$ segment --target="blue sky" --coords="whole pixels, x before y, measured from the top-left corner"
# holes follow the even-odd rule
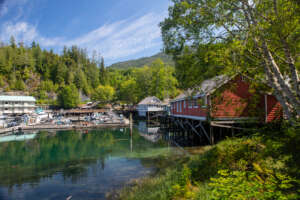
[[[107,65],[120,61],[152,55],[159,52],[162,48],[161,34],[158,25],[167,15],[168,6],[171,4],[169,0],[0,0],[0,40],[4,42],[8,42],[11,35],[15,37],[17,41],[22,41],[26,44],[30,44],[34,40],[38,42],[42,48],[52,49],[59,54],[64,46],[76,45],[82,48],[86,48],[91,56],[93,51],[99,52],[105,59]]]

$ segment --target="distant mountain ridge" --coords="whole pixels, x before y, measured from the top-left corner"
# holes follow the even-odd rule
[[[171,56],[161,52],[162,53],[159,53],[149,57],[145,57],[133,60],[132,60],[121,62],[116,63],[109,66],[107,67],[110,69],[120,69],[137,68],[142,67],[145,65],[149,65],[154,61],[158,59],[161,59],[164,63],[169,65],[174,66],[174,62]]]

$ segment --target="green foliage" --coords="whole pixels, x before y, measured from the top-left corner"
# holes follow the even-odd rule
[[[115,92],[114,88],[108,85],[99,85],[95,90],[93,94],[92,95],[92,99],[95,101],[100,101],[102,103],[110,103],[114,98]]]
[[[0,74],[0,87],[3,87],[4,85],[3,75],[2,77]]]
[[[176,77],[179,83],[179,87],[183,89],[187,89],[193,87],[205,80],[212,78],[224,71],[224,67],[218,63],[218,51],[223,48],[224,44],[212,44],[208,45],[201,45],[192,48],[185,45],[184,49],[180,55],[176,55],[175,58],[176,63],[175,66],[175,71]]]
[[[137,103],[143,99],[148,96],[156,96],[161,99],[170,98],[175,97],[178,93],[177,87],[178,83],[174,75],[174,68],[167,65],[160,60],[156,60],[149,66],[145,66],[141,68],[124,70],[108,70],[108,79],[110,84],[116,89],[116,93],[117,99],[121,102],[129,104],[133,104]]]
[[[107,74],[104,64],[104,59],[103,57],[101,58],[100,67],[99,76],[100,84],[105,85],[107,81]]]
[[[160,60],[155,60],[149,67],[147,66],[133,70],[132,72],[132,76],[135,80],[137,84],[136,91],[132,94],[136,94],[139,101],[148,96],[155,96],[161,99],[170,98],[174,97],[178,94],[177,87],[178,82],[174,76],[174,68],[166,65]]]
[[[209,184],[213,199],[215,200],[226,199],[246,200],[249,199],[282,199],[280,200],[289,199],[296,199],[296,195],[286,195],[282,190],[288,189],[292,187],[292,179],[285,175],[279,173],[275,174],[268,172],[260,175],[257,171],[253,172],[237,171],[230,172],[227,170],[221,170],[217,173],[221,176],[217,178],[211,178],[211,183]],[[261,171],[260,167],[256,165],[257,170]]]
[[[24,90],[25,89],[25,85],[22,79],[17,79],[14,86],[14,89],[19,90]]]
[[[155,96],[159,98],[160,99],[164,99],[170,97],[174,97],[178,94],[177,91],[177,87],[178,83],[176,79],[173,75],[175,70],[171,67],[166,65],[160,60],[155,60],[150,66],[150,72],[152,79],[150,83],[150,95],[148,96]]]
[[[63,108],[68,109],[77,107],[79,103],[79,94],[78,90],[75,85],[65,85],[67,86],[63,86],[59,89],[58,98],[58,105]]]
[[[31,47],[26,47],[21,42],[18,46],[12,36],[10,46],[0,46],[0,73],[2,84],[5,88],[6,91],[11,90],[18,90],[27,91],[36,95],[37,98],[47,98],[41,101],[51,101],[54,99],[48,98],[51,94],[57,92],[57,88],[61,86],[75,84],[77,89],[82,90],[85,94],[89,95],[93,89],[99,85],[99,70],[97,62],[88,58],[87,54],[85,51],[74,46],[69,49],[65,48],[62,55],[54,54],[52,50],[48,51],[42,51],[38,43],[33,42]],[[45,91],[48,94],[44,94]]]
[[[134,79],[130,79],[121,83],[119,93],[119,99],[124,102],[128,104],[133,103],[138,103],[138,87],[139,87],[137,83]],[[129,94],[131,95],[128,95]]]
[[[299,186],[300,181],[299,168],[299,128],[289,127],[282,125],[282,128],[275,127],[262,130],[264,136],[249,138],[240,138],[226,139],[215,146],[208,148],[200,155],[191,156],[185,164],[178,162],[178,164],[169,168],[166,173],[163,173],[153,178],[147,178],[132,188],[125,189],[121,194],[121,199],[200,199],[198,200],[225,199],[299,199],[300,195]]]
[[[295,115],[300,116],[299,62],[300,39],[299,35],[300,27],[300,5],[296,1],[276,0],[272,1],[268,0],[255,0],[251,1],[229,0],[172,0],[173,4],[169,9],[169,16],[160,24],[161,26],[165,50],[175,57],[179,80],[183,81],[182,88],[189,87],[191,84],[189,78],[189,70],[196,73],[200,71],[205,71],[206,67],[212,68],[211,71],[219,72],[219,68],[224,72],[230,74],[242,73],[250,77],[258,83],[262,84],[266,84],[273,89],[276,96],[288,118],[292,119]],[[199,81],[197,77],[191,76],[193,80]],[[290,80],[290,85],[285,82],[288,79]],[[203,69],[198,71],[196,66]],[[189,52],[185,52],[188,46]]]
[[[152,63],[153,59],[149,63],[149,67],[145,66],[139,69],[115,70],[111,68],[105,68],[103,57],[101,61],[89,58],[86,51],[75,46],[69,48],[65,47],[61,55],[56,54],[52,51],[42,50],[38,44],[33,42],[31,47],[27,47],[22,44],[17,45],[12,37],[10,46],[0,46],[0,83],[5,91],[16,90],[26,91],[33,95],[38,99],[38,103],[52,103],[59,92],[58,105],[67,108],[77,105],[76,101],[70,101],[66,104],[62,102],[65,99],[77,99],[76,97],[68,98],[63,95],[61,91],[65,89],[66,85],[71,85],[75,92],[75,97],[78,90],[92,98],[104,102],[109,102],[116,100],[123,103],[132,104],[137,103],[144,98],[151,95],[161,98],[173,97],[177,95],[177,81],[174,75],[175,73],[173,68],[159,60]],[[106,87],[107,84],[112,87]],[[59,91],[58,88],[64,88]]]
[[[138,68],[146,66],[144,65],[149,65],[153,62],[158,59],[162,60],[166,65],[174,66],[174,62],[171,56],[168,55],[164,53],[159,53],[150,57],[146,57],[135,60],[131,60],[123,62],[116,63],[109,66],[108,69],[119,69],[126,70],[132,68]]]

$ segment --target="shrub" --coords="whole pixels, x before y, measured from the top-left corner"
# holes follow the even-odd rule
[[[212,199],[216,200],[227,199],[237,200],[258,199],[279,199],[283,200],[288,199],[298,199],[294,194],[288,195],[282,191],[292,187],[292,179],[285,175],[278,173],[272,174],[274,173],[268,172],[263,174],[256,171],[247,172],[245,171],[237,171],[221,170],[217,173],[221,176],[217,178],[211,178],[210,189]],[[257,168],[261,169],[260,167]]]

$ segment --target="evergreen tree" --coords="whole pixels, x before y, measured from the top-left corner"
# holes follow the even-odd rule
[[[105,58],[101,57],[100,68],[99,74],[100,72],[99,77],[100,83],[101,85],[105,85],[106,83],[106,72],[104,64],[104,59]]]
[[[15,39],[12,35],[10,38],[10,45],[13,49],[16,48],[16,44]]]

